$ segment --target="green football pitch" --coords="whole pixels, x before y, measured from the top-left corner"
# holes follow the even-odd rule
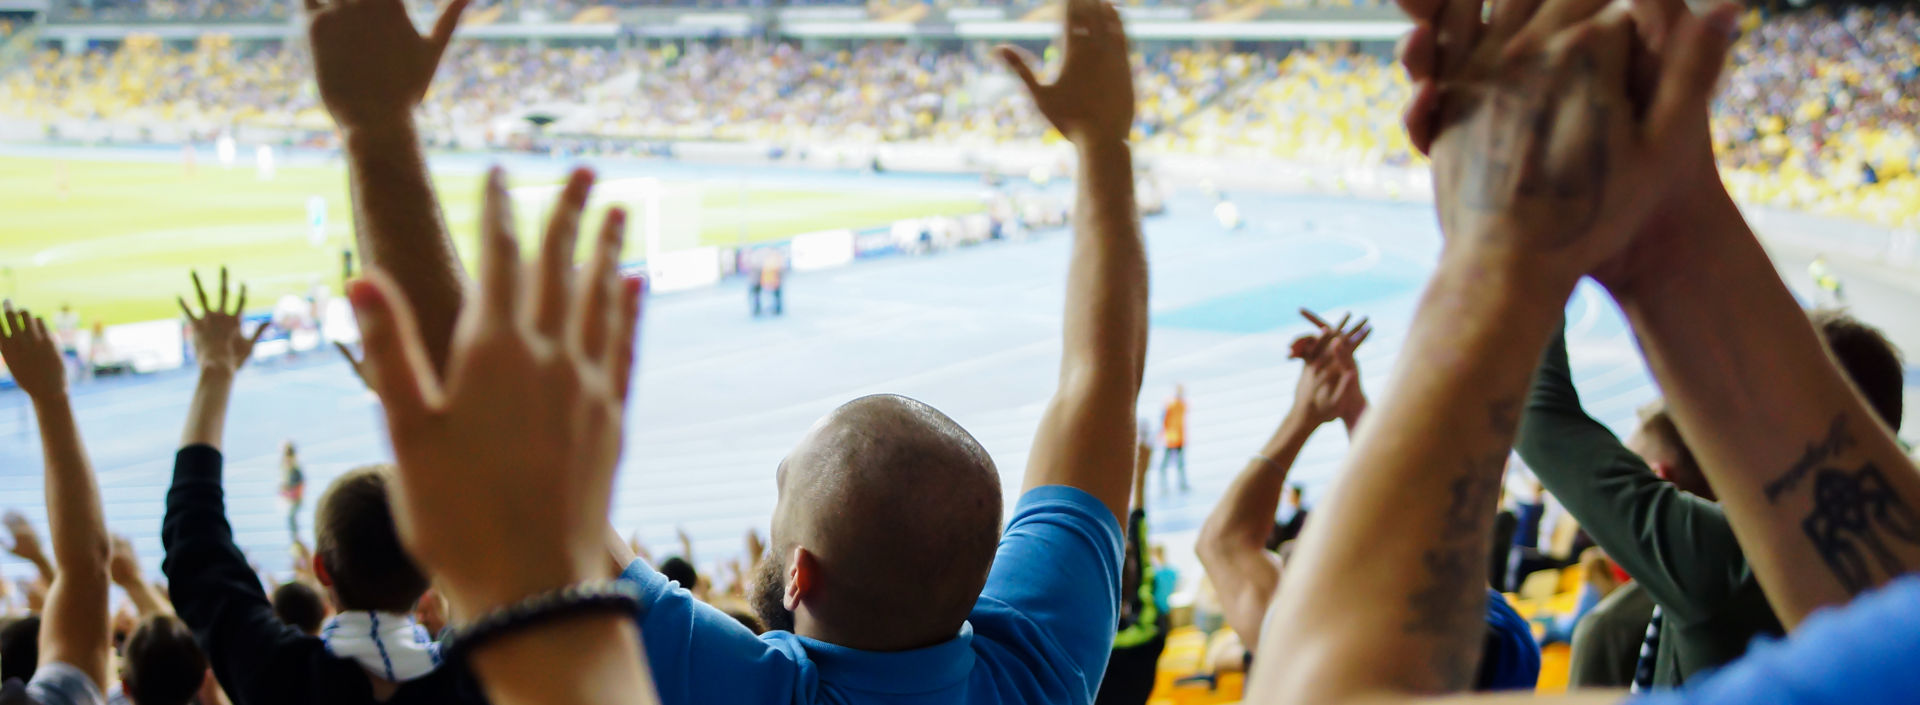
[[[338,291],[342,248],[352,240],[351,210],[343,167],[283,167],[268,181],[260,181],[250,165],[227,170],[203,163],[191,172],[181,163],[62,160],[0,157],[0,295],[47,313],[69,302],[87,320],[113,324],[178,316],[174,296],[191,291],[186,272],[197,267],[205,276],[224,264],[249,287],[249,309],[264,309],[284,293],[305,293],[317,282]],[[880,226],[900,219],[980,211],[978,200],[941,195],[861,192],[669,182],[662,184],[663,219],[684,230],[670,237],[720,246],[777,240],[812,231]],[[463,257],[472,255],[482,175],[462,172],[434,176],[448,225]],[[530,245],[557,181],[514,180],[516,211],[524,244]],[[316,194],[326,200],[327,224],[323,244],[312,245],[307,207]],[[642,258],[641,204],[629,203],[635,225],[629,236],[628,260]],[[629,180],[625,189],[611,182],[601,191],[634,193]],[[589,210],[601,211],[609,204],[597,201]]]

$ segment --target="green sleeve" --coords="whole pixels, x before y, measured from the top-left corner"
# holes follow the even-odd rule
[[[1139,573],[1136,577],[1137,594],[1127,599],[1137,601],[1134,613],[1136,618],[1133,624],[1116,633],[1114,648],[1126,648],[1150,641],[1158,632],[1159,617],[1157,604],[1154,597],[1155,571],[1148,569],[1145,542],[1147,533],[1144,511],[1136,509],[1129,516],[1129,549],[1135,560],[1131,562]]]
[[[1682,491],[1660,477],[1606,427],[1585,413],[1571,377],[1563,326],[1545,350],[1518,433],[1516,448],[1543,485],[1560,501],[1596,543],[1674,617],[1693,620],[1712,612],[1750,577],[1749,567],[1722,510],[1717,504]]]

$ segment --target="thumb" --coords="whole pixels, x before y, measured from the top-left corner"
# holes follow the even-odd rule
[[[1029,92],[1037,98],[1041,90],[1042,86],[1036,76],[1032,67],[1039,63],[1039,59],[1026,49],[1011,45],[1001,45],[995,50],[998,56],[1020,79],[1026,86]]]
[[[431,65],[437,67],[454,34],[462,14],[469,4],[471,0],[450,0],[437,17],[428,39],[432,60]]]
[[[1669,30],[1667,42],[1671,58],[1661,67],[1660,78],[1648,116],[1646,137],[1657,148],[1676,148],[1701,137],[1706,128],[1709,105],[1733,39],[1740,8],[1730,3],[1721,3],[1698,18],[1684,13]]]
[[[380,382],[375,391],[381,399],[388,415],[390,427],[397,429],[415,422],[433,411],[439,396],[438,382],[429,363],[411,308],[398,291],[398,286],[383,272],[371,269],[367,276],[350,284],[348,291],[362,335],[365,358],[363,363],[374,373],[369,377]]]

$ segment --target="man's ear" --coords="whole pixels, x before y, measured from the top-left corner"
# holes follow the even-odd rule
[[[332,588],[332,580],[328,571],[320,555],[316,554],[311,558],[311,566],[313,574],[323,587]]]
[[[796,546],[789,562],[785,591],[783,597],[783,606],[790,611],[798,611],[801,601],[811,589],[813,581],[817,578],[819,567],[812,554],[802,547]]]

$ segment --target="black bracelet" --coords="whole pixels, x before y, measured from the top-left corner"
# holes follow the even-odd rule
[[[441,642],[443,660],[449,662],[462,661],[473,649],[486,643],[527,628],[585,613],[614,612],[630,616],[638,610],[640,589],[629,581],[605,580],[577,584],[531,597],[481,616],[449,632]]]

